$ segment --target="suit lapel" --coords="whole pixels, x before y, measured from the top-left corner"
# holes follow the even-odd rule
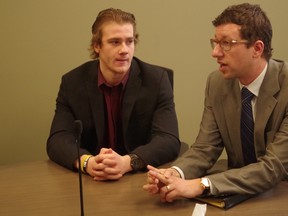
[[[142,81],[140,77],[140,69],[138,65],[134,59],[133,60],[131,66],[131,68],[129,78],[127,82],[123,99],[122,106],[122,117],[123,131],[124,137],[125,137],[129,122],[130,116],[140,89]]]
[[[224,122],[225,120],[228,135],[231,145],[233,145],[233,149],[237,152],[242,152],[241,146],[240,129],[240,123],[241,103],[240,90],[239,83],[237,79],[232,79],[234,80],[228,81],[228,85],[224,85],[223,93],[224,92],[222,100],[221,99],[220,103],[223,107],[219,110],[223,110]],[[242,154],[240,154],[235,154],[235,156],[238,156]],[[239,158],[238,160],[239,162],[243,159]]]
[[[277,103],[277,101],[274,96],[280,89],[280,87],[278,81],[279,74],[279,70],[275,61],[270,59],[267,71],[262,84],[260,88],[259,94],[257,99],[256,108],[256,114],[254,130],[255,132],[255,146],[257,154],[258,155],[263,155],[266,147],[265,144],[265,129],[268,122],[268,120],[274,109]]]
[[[99,90],[98,85],[98,62],[95,67],[91,68],[89,72],[89,77],[86,84],[90,104],[93,118],[95,126],[99,145],[102,146],[104,141],[104,136],[103,138],[105,125],[104,122],[105,113],[104,110],[104,101],[102,92]]]

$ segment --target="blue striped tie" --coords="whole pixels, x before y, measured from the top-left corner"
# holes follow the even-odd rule
[[[243,87],[241,91],[242,104],[241,119],[241,135],[242,149],[244,161],[246,165],[252,163],[256,162],[255,150],[254,145],[254,122],[253,118],[251,101],[254,95],[254,94],[249,91],[246,87]]]

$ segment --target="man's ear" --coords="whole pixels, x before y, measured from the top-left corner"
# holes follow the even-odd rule
[[[263,42],[264,41],[258,40],[254,43],[254,50],[253,57],[261,57],[264,51],[264,48],[265,46]]]
[[[95,52],[99,54],[101,46],[99,45],[101,44],[95,43],[93,46]]]

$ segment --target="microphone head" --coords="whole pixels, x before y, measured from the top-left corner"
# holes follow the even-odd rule
[[[80,120],[76,120],[74,121],[75,125],[75,131],[77,135],[81,135],[83,130],[82,121]]]

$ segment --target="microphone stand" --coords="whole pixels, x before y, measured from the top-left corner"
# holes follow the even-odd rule
[[[79,179],[80,197],[81,215],[82,216],[84,216],[84,209],[83,198],[82,181],[81,163],[80,157],[80,153],[81,137],[82,131],[83,129],[81,120],[75,120],[76,136],[76,142],[78,158],[78,162],[79,166],[78,169]]]

